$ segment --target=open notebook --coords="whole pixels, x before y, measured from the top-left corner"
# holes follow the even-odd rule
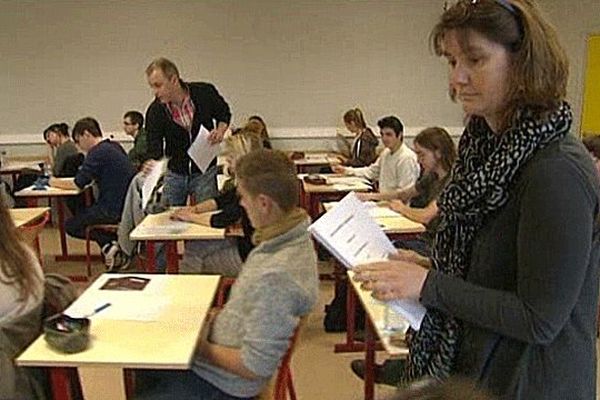
[[[396,251],[393,245],[379,226],[370,215],[367,207],[351,192],[337,204],[309,227],[309,232],[339,260],[345,267],[350,269],[362,263],[386,259],[389,254]],[[391,308],[408,320],[412,328],[418,330],[426,312],[425,308],[417,300],[395,300],[390,302]]]

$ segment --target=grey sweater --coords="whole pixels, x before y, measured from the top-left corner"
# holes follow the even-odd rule
[[[316,302],[318,293],[318,278],[314,248],[307,232],[308,221],[299,224],[286,233],[259,244],[249,255],[236,282],[232,288],[229,300],[214,321],[209,340],[213,343],[241,349],[243,365],[261,379],[249,380],[207,363],[199,355],[194,361],[192,368],[195,373],[230,395],[240,397],[250,397],[258,395],[277,368],[289,345],[289,341],[300,318],[309,313]]]
[[[527,163],[511,190],[509,202],[482,227],[473,245],[471,263],[466,281],[434,271],[430,272],[421,294],[421,301],[427,308],[437,308],[463,321],[464,333],[455,372],[470,376],[501,399],[533,400],[596,399],[596,318],[599,277],[599,181],[590,157],[577,138],[570,136],[543,149]]]

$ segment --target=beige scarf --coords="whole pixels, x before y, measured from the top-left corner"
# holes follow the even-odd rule
[[[308,218],[308,215],[304,209],[296,207],[273,223],[261,228],[256,229],[252,237],[252,241],[255,246],[265,241],[287,232]]]

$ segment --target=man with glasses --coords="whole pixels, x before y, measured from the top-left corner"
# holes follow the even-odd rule
[[[144,122],[144,117],[139,111],[127,111],[123,117],[123,129],[126,134],[134,139],[134,146],[128,153],[129,160],[130,160],[136,169],[139,169],[144,162],[149,158],[148,154],[147,135],[143,126]]]

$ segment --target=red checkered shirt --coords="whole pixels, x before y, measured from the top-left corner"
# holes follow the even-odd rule
[[[195,107],[193,103],[189,94],[187,94],[182,103],[181,106],[179,106],[173,103],[167,103],[167,108],[174,122],[181,126],[189,132],[191,131],[192,123],[195,111]]]

